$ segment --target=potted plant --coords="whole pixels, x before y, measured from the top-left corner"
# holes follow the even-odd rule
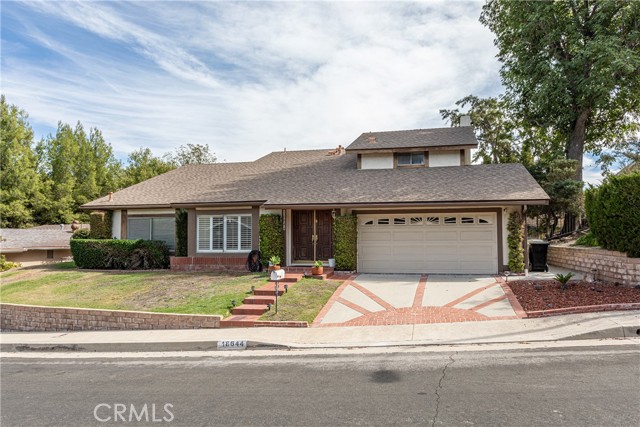
[[[281,260],[279,256],[275,255],[269,259],[269,271],[277,270],[280,269],[280,264]]]
[[[311,270],[312,275],[322,275],[323,273],[323,265],[322,261],[315,261],[314,265]]]

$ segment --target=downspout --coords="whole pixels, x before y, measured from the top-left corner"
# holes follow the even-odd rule
[[[524,260],[524,273],[525,277],[528,276],[529,257],[528,250],[528,229],[526,215],[527,209],[527,205],[522,205],[522,212],[524,224],[524,236],[523,240]]]

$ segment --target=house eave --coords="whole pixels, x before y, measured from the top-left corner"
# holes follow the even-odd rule
[[[380,153],[403,152],[428,151],[444,151],[466,149],[476,149],[479,144],[462,144],[458,145],[434,146],[418,146],[396,147],[382,148],[376,147],[366,148],[346,149],[346,152],[350,154],[373,154]]]
[[[505,200],[483,201],[452,201],[430,202],[401,202],[369,203],[365,202],[357,203],[329,203],[297,204],[293,203],[287,204],[273,204],[265,203],[263,207],[271,209],[306,208],[312,209],[317,208],[319,209],[332,207],[339,208],[361,208],[365,207],[378,208],[387,208],[391,207],[395,208],[430,207],[441,207],[478,206],[510,206],[533,205],[545,205],[549,203],[549,200],[541,199],[530,199],[526,200]]]

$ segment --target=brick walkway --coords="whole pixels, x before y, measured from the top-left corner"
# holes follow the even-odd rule
[[[523,318],[525,314],[507,287],[503,286],[501,278],[488,276],[455,276],[377,275],[364,274],[353,277],[342,285],[333,295],[314,321],[312,326],[364,326],[439,323]]]

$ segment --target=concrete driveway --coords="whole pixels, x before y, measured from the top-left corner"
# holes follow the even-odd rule
[[[361,274],[344,283],[334,294],[313,322],[313,326],[362,326],[437,323],[508,319],[517,319],[524,315],[512,294],[498,276],[442,275],[401,275]]]

